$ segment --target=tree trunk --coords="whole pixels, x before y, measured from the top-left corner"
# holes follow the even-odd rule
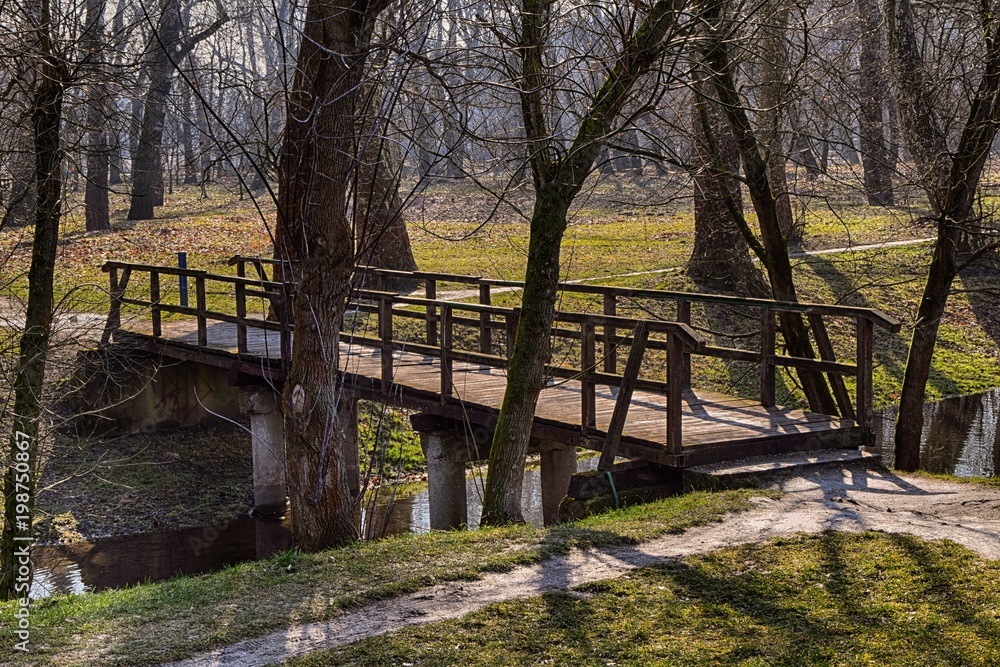
[[[743,161],[746,183],[758,218],[760,240],[755,237],[747,224],[740,225],[746,240],[762,259],[766,268],[773,298],[780,301],[798,302],[788,249],[770,179],[772,172],[765,161],[735,83],[732,63],[728,55],[726,42],[720,38],[717,26],[721,24],[721,3],[713,3],[706,14],[707,24],[713,28],[707,36],[705,51],[705,61],[711,73],[723,113],[732,129]],[[797,373],[812,411],[833,415],[840,414],[826,380],[821,373],[798,369]],[[783,312],[778,323],[790,355],[807,358],[816,358],[802,316]]]
[[[350,287],[354,261],[350,224],[347,212],[347,187],[355,167],[358,96],[375,17],[383,7],[346,0],[309,0],[294,83],[289,99],[279,189],[276,249],[283,258],[300,260],[293,275],[298,285],[293,314],[295,330],[292,366],[284,390],[286,452],[295,544],[307,552],[351,542],[357,535],[352,513],[353,503],[348,485],[344,443],[350,427],[345,421],[343,376],[339,374],[339,335]]]
[[[900,101],[900,120],[910,151],[918,162],[944,171],[926,174],[923,182],[930,198],[936,203],[937,241],[920,305],[907,360],[895,433],[895,466],[903,470],[915,470],[920,464],[920,438],[923,425],[923,404],[939,325],[945,311],[952,282],[957,274],[959,257],[969,224],[978,224],[974,210],[977,187],[1000,123],[1000,46],[997,41],[1000,22],[995,18],[990,21],[986,36],[987,49],[982,74],[957,149],[924,164],[927,148],[943,140],[932,112],[931,97],[921,76],[922,59],[919,53],[908,0],[889,0],[887,4],[889,42],[892,53],[892,76]]]
[[[405,219],[403,203],[399,193],[400,167],[387,141],[379,137],[366,142],[361,151],[362,157],[357,169],[357,184],[354,217],[354,237],[358,263],[374,267],[403,271],[416,271],[418,267],[413,255]],[[365,287],[384,290],[407,292],[416,287],[416,282],[408,280],[365,277]],[[362,137],[370,133],[362,132]]]
[[[181,39],[181,32],[186,29],[179,0],[163,0],[163,9],[147,50],[149,87],[147,91],[138,143],[132,165],[133,186],[127,219],[132,220],[154,219],[154,207],[163,203],[163,170],[162,143],[167,103],[175,67],[194,49],[199,42],[211,36],[228,19],[224,13],[212,24],[200,33]]]
[[[556,158],[542,93],[551,85],[543,58],[551,5],[545,0],[523,0],[520,10],[520,100],[536,197],[530,225],[529,249],[521,311],[504,397],[492,445],[483,508],[482,525],[497,525],[523,521],[520,504],[525,458],[537,399],[543,385],[544,369],[550,358],[549,334],[553,322],[560,267],[559,261],[561,242],[567,223],[566,211],[592,170],[601,147],[639,79],[658,61],[678,17],[672,1],[655,2],[625,44],[584,116],[569,151]]]
[[[734,177],[740,170],[739,150],[731,130],[718,115],[713,104],[696,89],[693,97],[691,118],[692,156],[691,162],[694,169],[694,195],[695,229],[693,248],[687,266],[688,271],[700,289],[767,298],[769,294],[762,275],[751,260],[748,245],[731,210],[735,208],[742,218],[743,204],[740,184]]]
[[[788,0],[769,0],[767,4],[769,15],[762,31],[761,86],[760,90],[762,123],[760,135],[760,144],[766,164],[768,180],[775,200],[775,209],[781,232],[787,243],[796,246],[801,243],[803,230],[794,219],[786,173],[787,159],[784,136],[789,98],[787,39],[789,8]]]
[[[149,84],[146,94],[137,148],[132,160],[132,189],[127,220],[148,220],[154,218],[154,209],[158,201],[162,201],[162,142],[165,120],[167,99],[169,95],[174,68],[173,59],[182,28],[180,0],[163,0],[162,10],[155,33],[151,38],[147,53],[150,60],[147,69]]]
[[[882,57],[880,24],[881,17],[875,0],[857,0],[858,13],[861,26],[858,87],[859,91],[859,137],[865,189],[869,205],[876,206],[894,206],[892,184],[892,162],[886,145],[884,115],[886,87],[882,73],[884,65]]]
[[[957,273],[957,239],[952,225],[939,225],[938,238],[919,307],[905,367],[898,417],[895,429],[895,468],[906,471],[914,471],[920,467],[920,441],[924,423],[923,406],[939,326],[945,311],[952,283]]]
[[[32,107],[33,137],[36,159],[35,175],[37,202],[31,264],[29,270],[28,300],[24,332],[21,338],[14,383],[14,399],[10,457],[11,464],[4,477],[4,523],[0,539],[0,599],[27,597],[27,591],[20,592],[15,549],[30,542],[38,466],[38,441],[45,368],[50,338],[53,304],[53,281],[61,209],[61,163],[60,126],[62,115],[63,83],[68,77],[64,67],[55,60],[49,34],[51,27],[47,0],[42,0],[39,44],[42,66]]]
[[[88,88],[88,144],[85,201],[85,227],[87,231],[102,231],[110,228],[109,211],[109,149],[106,129],[108,125],[108,115],[105,108],[105,86],[95,80]],[[87,0],[87,23],[83,41],[90,55],[89,62],[96,80],[105,74],[102,64],[105,0]]]
[[[197,131],[194,126],[194,110],[192,102],[192,94],[190,89],[186,87],[183,94],[184,117],[180,119],[181,127],[181,136],[184,166],[183,184],[188,185],[197,184],[199,176],[196,142]]]
[[[537,190],[530,226],[529,253],[522,304],[513,353],[507,373],[508,380],[492,445],[482,519],[482,525],[500,525],[513,522],[522,523],[521,500],[525,460],[533,418],[539,394],[544,385],[544,371],[550,357],[550,331],[554,317],[559,278],[561,241],[566,227],[566,214],[574,193],[554,185]]]

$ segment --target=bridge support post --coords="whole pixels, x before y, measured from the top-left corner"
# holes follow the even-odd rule
[[[422,448],[426,459],[428,472],[428,493],[430,524],[431,530],[448,530],[465,526],[468,521],[468,515],[466,491],[466,462],[468,458],[468,450],[463,433],[455,430],[420,432]]]
[[[543,521],[546,526],[558,523],[559,505],[568,492],[570,481],[577,468],[577,452],[575,447],[556,442],[544,442],[540,448],[540,466],[542,494],[542,507]]]
[[[245,387],[242,393],[242,406],[245,414],[249,416],[251,425],[252,443],[254,497],[254,514],[263,517],[279,517],[285,514],[287,501],[286,488],[284,437],[283,430],[283,418],[279,404],[280,398],[270,387]]]

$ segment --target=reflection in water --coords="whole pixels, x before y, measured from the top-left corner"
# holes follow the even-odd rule
[[[1000,476],[1000,439],[997,427],[1000,408],[1000,389],[994,389],[986,393],[945,399],[939,402],[924,405],[924,426],[921,448],[921,466],[931,472],[968,476],[991,477]],[[886,463],[891,466],[894,458],[893,437],[897,408],[893,407],[883,411],[881,426],[876,429],[877,441]]]
[[[236,563],[266,558],[291,547],[291,520],[270,521],[241,516],[226,522],[205,527],[55,546],[36,547],[32,553],[36,574],[31,596],[39,598],[58,593],[76,593],[126,586],[146,581],[160,581],[176,576],[209,572]],[[389,534],[429,531],[428,493],[425,488],[417,493],[395,496],[391,508],[387,505],[391,494],[383,491],[375,508],[359,507],[356,518],[363,534],[383,532]],[[542,526],[540,470],[536,468],[526,471],[522,505],[525,519],[536,526]],[[467,488],[470,528],[478,528],[485,478],[477,472],[468,477]],[[578,470],[596,470],[598,456],[579,460]]]

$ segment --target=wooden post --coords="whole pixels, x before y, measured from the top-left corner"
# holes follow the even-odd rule
[[[109,287],[110,305],[108,318],[101,339],[101,344],[106,345],[110,343],[112,336],[116,336],[121,327],[121,302],[125,293],[130,275],[131,269],[127,267],[123,269],[120,280],[117,267],[112,267],[109,272]]]
[[[453,392],[453,368],[450,353],[452,346],[452,308],[447,305],[442,305],[441,312],[441,334],[440,338],[441,378],[440,386],[441,404],[445,404]]]
[[[645,321],[639,321],[633,334],[633,340],[624,372],[621,386],[617,396],[614,410],[598,465],[598,470],[607,471],[612,467],[616,456],[632,396],[638,376],[648,337],[648,329]]]
[[[595,326],[589,322],[582,322],[581,327],[581,373],[580,377],[581,389],[581,432],[586,435],[589,429],[596,427],[596,398],[595,385],[589,376],[594,372],[596,363],[596,353]]]
[[[769,308],[765,307],[762,312],[760,350],[760,383],[761,403],[762,407],[775,407],[775,366],[774,362],[775,348],[775,312]]]
[[[822,316],[817,314],[809,314],[809,320],[821,359],[828,361],[836,361],[836,355]],[[834,372],[827,373],[841,416],[851,419],[856,419],[856,414],[853,407],[842,375]]]
[[[488,312],[480,312],[480,352],[484,354],[492,354],[492,332],[490,327],[491,321],[491,314]],[[491,305],[490,284],[480,284],[479,289],[479,301],[480,305]]]
[[[427,305],[426,310],[426,343],[430,346],[438,345],[438,325],[436,319],[437,310],[435,306],[431,305]],[[436,280],[428,278],[425,283],[425,295],[427,300],[436,300]]]
[[[205,313],[207,308],[206,303],[206,282],[204,274],[196,276],[196,304],[197,308],[198,344],[201,347],[207,347],[208,343],[207,332],[207,320]]]
[[[604,339],[604,371],[607,373],[616,373],[617,365],[616,328],[612,326],[605,326],[603,335]],[[605,292],[603,295],[603,312],[605,316],[616,316],[617,312],[616,303],[616,295],[612,292]]]
[[[239,281],[235,286],[236,310],[236,315],[239,321],[237,323],[237,343],[238,353],[243,354],[248,352],[246,318],[247,313],[246,304],[246,285]],[[238,269],[241,273],[243,268],[241,263]]]
[[[691,385],[691,363],[690,354],[682,350],[681,381],[683,389],[690,389]],[[677,321],[683,324],[691,326],[691,302],[687,300],[682,299],[677,301]]]
[[[675,456],[679,456],[683,454],[682,439],[682,414],[683,392],[685,388],[685,380],[690,378],[685,372],[685,360],[689,355],[685,353],[683,340],[672,331],[668,334],[667,345],[667,382],[668,386],[666,400],[666,446],[668,451]]]
[[[150,272],[150,296],[152,323],[152,334],[154,339],[159,338],[162,334],[160,300],[161,299],[160,292],[159,273],[154,270]]]
[[[872,431],[873,393],[872,389],[874,326],[872,321],[865,317],[857,317],[856,322],[857,348],[856,365],[857,369],[856,386],[856,420],[865,436],[870,436]]]
[[[384,394],[389,392],[393,379],[393,337],[392,302],[388,298],[380,297],[378,307],[378,321],[381,344],[381,389]]]

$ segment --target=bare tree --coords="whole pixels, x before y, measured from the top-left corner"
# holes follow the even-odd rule
[[[30,541],[38,465],[41,401],[52,322],[53,300],[53,280],[61,210],[62,168],[62,149],[60,136],[65,88],[71,80],[70,67],[57,42],[57,26],[48,0],[42,0],[16,17],[22,32],[20,36],[23,49],[18,55],[28,66],[27,78],[31,83],[32,138],[35,156],[35,178],[36,200],[31,264],[29,271],[28,302],[24,330],[20,340],[14,387],[13,423],[10,435],[10,465],[4,475],[4,521],[0,539],[0,599],[26,596],[27,591],[20,592],[15,549],[21,540]]]
[[[535,195],[531,216],[529,248],[521,315],[518,325],[505,393],[491,449],[482,520],[484,526],[523,521],[520,506],[525,457],[537,399],[544,384],[544,368],[550,357],[549,341],[558,288],[561,244],[567,221],[567,211],[592,170],[602,146],[619,127],[622,112],[647,74],[655,67],[678,33],[684,5],[680,0],[660,0],[641,10],[616,6],[607,8],[611,12],[620,11],[618,26],[628,26],[607,57],[611,63],[601,84],[578,108],[584,108],[574,133],[554,132],[562,117],[562,107],[553,104],[554,82],[548,63],[553,57],[553,30],[556,26],[553,3],[543,0],[523,0],[517,8],[513,45],[518,60],[510,69],[517,73],[516,81]]]
[[[956,149],[949,150],[946,131],[942,128],[939,114],[940,98],[933,96],[909,0],[886,0],[888,41],[893,84],[899,104],[901,124],[906,143],[923,178],[922,182],[932,206],[937,237],[922,296],[917,312],[906,365],[895,432],[895,466],[903,470],[914,470],[920,466],[920,443],[923,424],[923,403],[939,326],[946,309],[952,283],[961,267],[959,254],[968,235],[982,233],[982,221],[975,212],[976,190],[1000,123],[1000,22],[994,5],[983,5],[979,28],[982,39],[982,67]]]
[[[300,549],[311,551],[348,542],[356,538],[351,496],[347,482],[344,445],[352,412],[347,408],[339,367],[339,334],[350,289],[355,258],[348,207],[348,186],[356,166],[356,133],[359,99],[376,19],[385,8],[385,1],[310,0],[307,8],[293,87],[289,94],[279,186],[277,252],[285,258],[298,260],[292,273],[297,289],[293,316],[295,331],[292,366],[284,391],[286,447],[294,540]]]

